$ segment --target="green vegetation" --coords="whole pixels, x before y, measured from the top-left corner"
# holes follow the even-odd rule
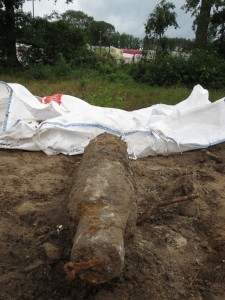
[[[125,33],[116,32],[115,28],[112,24],[102,21],[97,21],[92,17],[80,11],[75,11],[69,10],[63,14],[53,13],[43,18],[39,17],[34,17],[29,13],[22,12],[22,6],[25,0],[0,0],[0,62],[1,66],[16,69],[32,64],[48,64],[53,65],[57,63],[59,54],[62,54],[67,63],[74,65],[81,65],[84,61],[90,63],[88,59],[92,55],[92,51],[86,50],[92,46],[100,46],[108,47],[112,44],[114,47],[140,49],[142,43],[141,39]],[[71,0],[65,0],[65,2],[74,2]],[[18,45],[20,49],[18,54]]]
[[[174,4],[170,2],[166,2],[166,0],[161,0],[161,1],[156,7],[152,13],[150,14],[146,24],[145,25],[145,29],[147,37],[154,37],[159,40],[159,42],[162,51],[165,51],[166,44],[164,41],[163,37],[165,36],[165,32],[169,27],[173,27],[177,28],[179,27],[176,20],[177,14],[172,10],[176,9]]]
[[[45,69],[41,66],[39,71],[38,68],[30,69],[29,71],[14,75],[4,74],[1,75],[1,80],[8,82],[16,82],[23,85],[35,95],[41,96],[45,96],[59,93],[71,95],[81,98],[94,105],[113,107],[129,110],[137,109],[160,103],[169,104],[175,104],[187,98],[190,94],[192,88],[178,87],[180,86],[166,87],[148,86],[148,85],[135,82],[127,73],[127,71],[120,68],[116,65],[116,69],[112,69],[112,73],[109,72],[111,66],[107,66],[105,72],[103,72],[104,64],[101,64],[101,71],[88,68],[77,69],[70,72],[60,74],[58,68],[49,67]],[[224,95],[223,91],[210,90],[210,100],[212,101],[223,97]],[[51,79],[44,79],[36,78],[37,72],[48,72],[51,74]],[[116,73],[118,77],[114,77]],[[112,80],[112,74],[114,79]],[[54,76],[52,75],[56,72]]]
[[[144,50],[153,50],[155,54],[153,58],[149,59],[149,52],[146,51],[146,55],[142,61],[132,67],[131,74],[135,80],[149,85],[168,86],[176,85],[190,87],[198,83],[207,88],[216,89],[225,89],[225,28],[224,24],[225,8],[225,0],[186,0],[185,4],[182,8],[191,13],[195,17],[193,27],[196,33],[195,41],[190,42],[171,40],[165,37],[165,30],[172,26],[177,28],[176,15],[174,11],[175,6],[170,2],[166,2],[166,0],[162,0],[156,7],[154,11],[150,14],[145,25],[146,36],[144,40]],[[176,43],[176,52],[170,47]]]
[[[160,53],[156,54],[155,58],[151,60],[143,60],[139,63],[132,66],[131,73],[134,79],[142,83],[145,83],[149,85],[168,86],[178,85],[181,86],[192,87],[197,83],[202,85],[207,88],[216,89],[225,89],[225,60],[219,56],[217,52],[213,50],[197,50],[187,56],[183,53],[174,55],[172,54],[164,54]]]
[[[225,5],[225,0],[186,0],[183,8],[193,14],[196,39],[192,41],[186,39],[168,38],[165,35],[167,28],[179,26],[176,19],[175,7],[173,3],[162,0],[149,15],[145,25],[146,37],[142,40],[129,34],[116,32],[114,25],[101,21],[97,21],[83,12],[69,10],[61,15],[54,13],[43,18],[33,16],[23,12],[22,5],[27,0],[0,0],[0,79],[9,82],[18,82],[24,85],[33,93],[37,95],[48,95],[56,93],[70,94],[79,97],[96,105],[121,108],[131,110],[152,105],[158,103],[174,104],[186,98],[196,84],[200,84],[205,88],[210,90],[210,99],[215,100],[224,96],[225,86],[225,29],[224,25]],[[143,48],[145,52],[140,62],[131,64],[119,63],[107,52],[102,49],[110,46],[128,49],[138,49]],[[93,46],[97,46],[98,51],[92,51]],[[74,0],[65,0],[66,4]]]

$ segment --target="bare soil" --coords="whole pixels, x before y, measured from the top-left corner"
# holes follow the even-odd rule
[[[83,156],[74,156],[70,157],[61,155],[49,157],[40,152],[12,151],[0,150],[0,299],[64,299],[115,299],[119,300],[134,299],[162,300],[166,299],[225,300],[225,145],[211,148],[210,152],[224,160],[218,163],[201,150],[165,157],[150,157],[130,162],[137,194],[139,216],[149,210],[149,214],[127,239],[125,244],[126,252],[124,273],[106,284],[90,285],[77,278],[71,282],[67,281],[63,267],[69,260],[74,234],[67,209],[69,192],[76,176],[76,171]],[[155,209],[158,204],[172,200],[177,197],[187,196],[197,192],[200,198]]]

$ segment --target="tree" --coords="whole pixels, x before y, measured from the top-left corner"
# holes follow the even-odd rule
[[[89,16],[83,12],[81,11],[68,10],[60,16],[61,17],[59,18],[68,23],[69,26],[72,27],[83,30],[84,34],[85,34],[87,43],[89,43],[90,45],[91,35],[91,28],[93,21],[94,23],[94,18]]]
[[[186,0],[186,3],[182,8],[192,13],[193,14],[191,15],[196,17],[193,24],[193,27],[196,32],[196,34],[195,43],[197,48],[201,48],[203,49],[207,47],[208,37],[209,30],[211,22],[213,18],[214,13],[218,12],[219,8],[225,5],[225,1],[223,0]],[[224,23],[224,19],[220,19],[220,24]],[[215,21],[214,26],[216,23]],[[214,28],[215,30],[215,25]]]
[[[214,10],[214,13],[211,20],[210,29],[210,35],[215,42],[216,45],[219,49],[220,54],[225,58],[225,2],[224,5]]]
[[[44,50],[44,54],[46,58],[46,62],[50,64],[54,64],[57,62],[59,54],[63,54],[62,55],[68,64],[74,57],[76,57],[79,50],[85,47],[83,30],[75,27],[72,28],[68,26],[68,23],[62,20],[51,22],[45,21],[45,30],[42,29],[43,20],[39,20],[39,24],[37,24],[40,30],[40,36],[39,38],[42,43],[42,49]]]
[[[149,38],[153,37],[159,39],[162,50],[165,50],[166,44],[165,46],[164,40],[163,38],[167,29],[172,26],[173,27],[178,28],[178,25],[176,19],[176,13],[172,10],[176,9],[174,4],[170,2],[166,2],[166,0],[162,0],[155,8],[153,12],[149,15],[147,22],[145,25],[145,30],[146,34]]]
[[[6,58],[6,65],[9,67],[16,68],[20,67],[16,54],[16,30],[15,17],[15,13],[22,8],[22,6],[25,1],[26,0],[0,0],[0,15],[2,16],[3,20],[3,25],[2,25],[4,30],[2,36],[2,37],[4,41],[4,50]],[[73,2],[73,0],[65,0],[66,4],[67,3]]]
[[[94,20],[93,17],[88,16],[88,15],[81,11],[68,10],[60,16],[61,19],[71,25],[77,28],[87,31],[89,31],[91,24]]]
[[[0,60],[3,61],[6,56],[5,41],[5,35],[3,34],[4,32],[4,19],[5,17],[2,11],[0,9],[0,34],[1,32],[0,37]]]
[[[186,0],[186,4],[182,7],[188,11],[192,12],[193,13],[191,14],[196,16],[193,26],[196,31],[196,37],[195,41],[197,49],[198,48],[205,48],[207,44],[207,37],[208,29],[210,21],[210,15],[213,4],[214,5],[213,0]]]
[[[142,46],[142,41],[141,39],[125,33],[120,34],[119,32],[115,32],[110,35],[110,45],[116,47],[116,48],[131,49],[140,49]]]
[[[110,45],[114,47],[119,48],[120,46],[120,33],[117,31],[113,33],[110,38]]]
[[[110,46],[110,40],[111,36],[115,33],[115,28],[112,24],[104,22],[105,21],[94,21],[91,23],[90,30],[90,43],[91,45]]]
[[[15,18],[15,10],[19,9],[19,8],[22,4],[22,0],[17,1],[11,0],[3,0],[5,1],[0,1],[1,13],[3,19],[2,20],[2,28],[3,26],[2,38],[4,41],[4,48],[3,50],[5,54],[8,68],[9,67],[18,67],[19,63],[16,54],[16,39]]]
[[[73,63],[75,58],[77,58],[82,52],[83,56],[87,51],[85,33],[82,29],[70,25],[68,22],[58,18],[50,18],[47,16],[43,18],[39,17],[32,18],[31,14],[21,12],[16,14],[16,24],[17,40],[19,44],[20,58],[23,63],[32,65],[40,63],[55,65],[62,57],[66,63]]]
[[[133,36],[134,35],[125,34],[127,33],[122,33],[119,37],[119,48],[124,49],[140,49],[142,43],[140,39]]]

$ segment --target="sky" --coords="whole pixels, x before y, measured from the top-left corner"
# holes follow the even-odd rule
[[[57,11],[60,14],[68,10],[73,10],[82,11],[93,18],[97,21],[104,21],[113,25],[118,32],[130,34],[136,37],[143,38],[145,34],[144,25],[146,22],[150,13],[152,13],[156,5],[161,2],[157,0],[74,0],[74,3],[67,5],[64,0],[58,0],[56,5],[54,0],[34,0],[34,15],[42,17],[49,14],[53,11]],[[177,21],[180,28],[176,29],[172,28],[172,27],[167,30],[166,35],[168,37],[175,38],[173,37],[192,39],[194,38],[194,34],[192,27],[193,20],[190,14],[181,9],[181,7],[185,2],[185,0],[168,0],[168,2],[172,2],[176,7],[175,11],[177,14]],[[32,11],[32,1],[26,1],[22,9],[27,12]]]

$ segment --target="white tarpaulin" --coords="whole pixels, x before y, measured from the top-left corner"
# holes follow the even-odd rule
[[[195,86],[190,96],[185,100],[174,106],[161,104],[154,105],[150,107],[130,112],[118,109],[98,107],[91,105],[84,101],[75,97],[59,94],[47,97],[40,98],[33,95],[22,85],[11,83],[0,82],[0,148],[13,149],[21,149],[35,151],[42,150],[50,155],[61,153],[69,155],[81,154],[91,139],[104,132],[114,134],[123,138],[127,144],[129,155],[134,158],[161,154],[166,155],[201,148],[220,143],[225,141],[225,98],[212,103],[208,99],[208,92],[199,85]]]

